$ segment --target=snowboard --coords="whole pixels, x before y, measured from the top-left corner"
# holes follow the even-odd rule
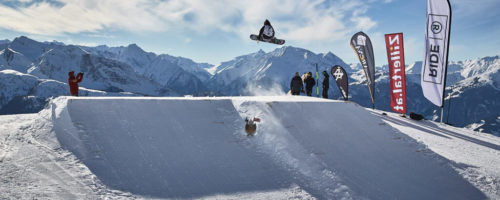
[[[260,40],[258,36],[259,35],[251,34],[250,37],[250,39],[258,41],[266,42],[275,44],[282,45],[285,43],[285,40],[275,38],[269,39],[264,39]]]

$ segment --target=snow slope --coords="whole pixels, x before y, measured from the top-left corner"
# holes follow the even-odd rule
[[[393,127],[420,142],[425,144],[430,149],[421,149],[422,152],[432,151],[446,158],[455,162],[455,169],[470,182],[487,194],[495,194],[490,196],[491,199],[500,199],[500,158],[500,140],[495,136],[491,135],[445,125],[428,121],[415,122],[414,120],[407,119],[400,117],[396,114],[390,113],[386,116],[380,115],[382,111],[374,111],[374,113],[379,116],[386,122]]]
[[[500,56],[486,57],[476,59],[457,62],[450,62],[447,72],[447,78],[444,109],[445,110],[444,121],[458,127],[469,127],[476,131],[490,133],[500,137],[500,124],[497,120],[500,116],[500,76]],[[428,101],[423,95],[420,83],[422,62],[417,62],[406,67],[406,84],[408,113],[413,112],[424,115],[428,119],[439,121],[440,109]],[[378,68],[376,74],[376,83],[375,108],[386,111],[390,111],[390,98],[387,96],[390,92],[388,71]],[[370,107],[372,103],[367,92],[366,79],[362,70],[348,75],[354,80],[350,84],[350,99],[365,107]],[[335,96],[339,96],[339,92],[335,91]]]
[[[320,99],[311,97],[271,96],[267,97],[173,98],[117,97],[60,97],[52,101],[40,114],[0,116],[0,177],[8,177],[0,181],[0,198],[47,198],[56,199],[79,198],[173,198],[234,199],[464,199],[499,198],[500,139],[484,134],[438,126],[432,122],[415,122],[393,115],[383,116],[377,111],[370,112],[354,103]],[[259,117],[258,132],[254,137],[247,137],[243,129],[245,117]],[[469,153],[458,155],[464,151],[456,147],[466,148]],[[432,139],[439,134],[440,140]]]

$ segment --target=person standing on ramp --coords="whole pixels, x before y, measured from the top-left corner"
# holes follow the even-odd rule
[[[295,76],[292,79],[290,84],[290,88],[292,95],[300,95],[300,92],[303,91],[303,83],[301,77],[300,77],[298,72],[295,72]]]
[[[80,83],[83,79],[83,73],[81,72],[79,72],[75,78],[74,73],[74,71],[70,71],[68,74],[69,78],[68,79],[68,83],[70,88],[70,92],[72,96],[78,96],[78,83]]]
[[[322,95],[323,98],[328,98],[329,81],[329,76],[327,72],[325,71],[323,71],[324,79],[322,83],[323,88]]]

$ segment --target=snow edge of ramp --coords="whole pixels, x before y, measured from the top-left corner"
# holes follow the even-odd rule
[[[82,150],[83,146],[81,140],[77,134],[80,131],[75,127],[70,115],[68,104],[72,101],[72,97],[59,97],[51,100],[47,109],[50,114],[48,114],[53,124],[53,131],[62,148],[70,151],[76,154],[78,158],[83,152]]]

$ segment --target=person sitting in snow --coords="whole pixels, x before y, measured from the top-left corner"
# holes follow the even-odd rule
[[[262,40],[268,40],[274,38],[274,33],[275,33],[273,28],[268,20],[266,19],[263,26],[260,30],[259,35],[259,39]]]
[[[74,71],[70,71],[68,74],[69,78],[68,79],[68,83],[70,88],[70,92],[72,96],[78,96],[78,83],[82,81],[83,79],[83,73],[81,72],[79,72],[75,78],[74,73]]]

